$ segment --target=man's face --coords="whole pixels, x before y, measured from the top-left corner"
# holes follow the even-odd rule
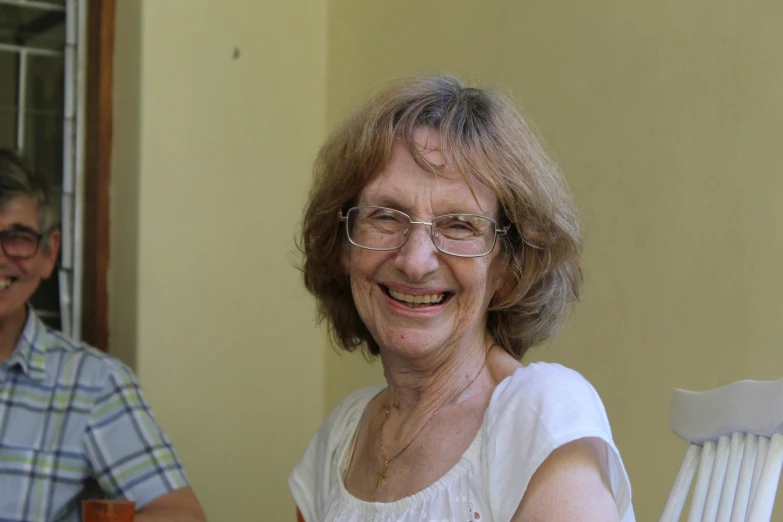
[[[23,258],[8,254],[13,254],[12,241],[30,240],[31,235],[41,234],[38,219],[38,205],[32,198],[19,197],[8,201],[0,207],[0,232],[4,233],[5,248],[0,248],[0,323],[25,312],[25,304],[36,290],[41,280],[50,277],[56,263],[60,240],[60,231],[49,232],[49,250],[43,248],[43,239],[32,257]]]

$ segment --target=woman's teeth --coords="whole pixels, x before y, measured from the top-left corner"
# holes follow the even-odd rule
[[[419,306],[435,304],[439,304],[443,302],[446,296],[446,293],[439,294],[417,295],[407,294],[389,289],[388,292],[390,296],[396,300],[415,307]]]
[[[16,279],[14,278],[0,278],[0,290],[4,290],[10,286],[14,283]]]

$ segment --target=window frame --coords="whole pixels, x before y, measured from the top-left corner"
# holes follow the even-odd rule
[[[110,179],[112,143],[113,65],[116,6],[116,0],[87,0],[87,65],[86,72],[84,196],[82,305],[81,340],[103,351],[109,350],[108,307],[108,281],[110,226]]]

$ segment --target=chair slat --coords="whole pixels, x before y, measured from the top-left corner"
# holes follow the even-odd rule
[[[716,455],[708,491],[702,516],[701,522],[715,522],[717,514],[727,468],[731,444],[728,436],[721,436],[718,440]]]
[[[759,480],[768,451],[770,440],[768,437],[759,437],[758,449],[755,462],[754,467],[748,504],[748,513],[746,516],[746,522],[749,518],[750,505],[752,505]]]
[[[714,442],[706,442],[703,446],[701,454],[699,469],[694,488],[688,518],[688,522],[701,522],[706,500],[715,459],[716,445]]]
[[[680,467],[673,486],[658,522],[678,522],[698,465],[701,452],[701,446],[694,444],[690,444]]]
[[[775,434],[771,440],[767,454],[754,496],[749,509],[748,522],[769,522],[773,510],[775,497],[781,473],[781,467],[783,464],[783,435],[779,434]]]
[[[731,522],[745,522],[749,500],[751,484],[758,448],[758,441],[759,437],[753,434],[748,434],[745,439],[745,443],[742,460],[742,463],[739,474],[734,504],[732,509]]]
[[[731,515],[736,495],[740,469],[743,457],[744,449],[745,436],[740,433],[736,432],[732,434],[727,467],[722,489],[719,505],[716,518],[716,522],[730,522]]]

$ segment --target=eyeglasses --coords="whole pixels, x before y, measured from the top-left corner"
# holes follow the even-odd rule
[[[435,217],[431,222],[413,221],[411,217],[403,212],[388,208],[375,206],[362,206],[350,208],[345,215],[338,211],[338,221],[345,222],[349,241],[355,246],[369,250],[386,251],[400,249],[409,238],[412,224],[422,224],[430,227],[430,236],[437,249],[443,253],[459,257],[480,257],[488,255],[494,249],[498,235],[505,235],[511,226],[499,228],[496,221],[488,217],[471,214],[452,214]]]
[[[37,252],[43,235],[32,231],[16,230],[8,230],[0,231],[0,245],[4,254],[9,257],[20,259],[25,259],[33,257]]]

